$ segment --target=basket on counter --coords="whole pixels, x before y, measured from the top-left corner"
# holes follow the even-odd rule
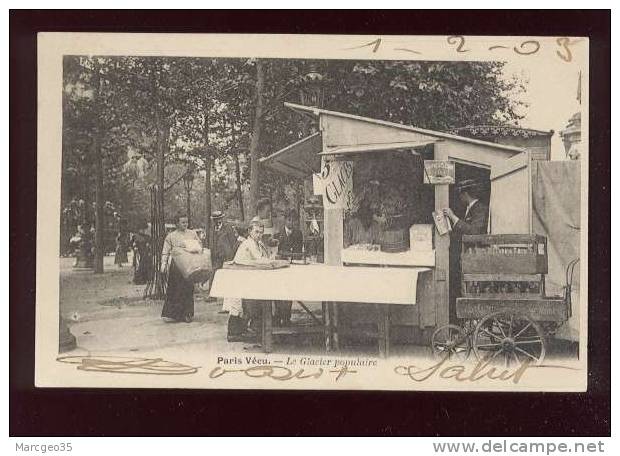
[[[408,231],[401,229],[394,229],[392,230],[387,230],[383,232],[381,241],[380,243],[381,247],[381,251],[391,253],[396,253],[403,252],[409,250],[410,244],[410,240]]]

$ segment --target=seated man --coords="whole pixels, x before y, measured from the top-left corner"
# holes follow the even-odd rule
[[[238,248],[233,261],[239,264],[247,264],[259,260],[269,258],[268,251],[261,240],[264,232],[264,226],[259,222],[252,221],[250,227],[247,239],[243,241]],[[246,334],[247,326],[247,322],[240,317],[238,312],[231,308],[228,323],[228,342],[243,341],[247,341],[248,335]],[[242,302],[244,316],[249,320],[250,327],[255,334],[260,334],[262,321],[261,301],[244,299]]]
[[[298,227],[298,219],[296,211],[292,209],[287,212],[284,228],[275,237],[278,243],[278,256],[282,258],[289,258],[293,255],[302,253],[303,249],[303,236],[301,231]],[[276,302],[274,324],[276,326],[285,326],[290,324],[292,303],[291,301]]]

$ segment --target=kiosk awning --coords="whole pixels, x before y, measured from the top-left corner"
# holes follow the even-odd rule
[[[322,151],[322,140],[321,133],[318,132],[289,145],[278,151],[266,157],[260,158],[260,163],[282,173],[290,175],[299,178],[304,178],[320,171],[320,166],[321,162],[319,153]]]

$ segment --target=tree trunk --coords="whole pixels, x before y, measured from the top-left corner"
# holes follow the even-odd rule
[[[165,176],[164,172],[165,164],[165,125],[159,125],[157,132],[157,184],[160,188],[163,196],[163,191],[165,187]]]
[[[256,102],[254,116],[253,129],[250,146],[250,160],[251,164],[250,173],[250,202],[252,214],[255,215],[256,207],[259,197],[260,178],[259,159],[259,155],[260,137],[262,124],[263,106],[263,97],[264,75],[263,62],[259,58],[256,63]]]
[[[209,149],[209,119],[208,104],[203,119],[203,129],[204,151],[205,175],[205,223],[206,247],[211,248],[211,215],[212,211],[211,190],[212,188],[211,181],[212,158]]]
[[[209,153],[208,149],[205,148],[205,230],[207,247],[211,248],[210,244],[211,216],[212,211],[211,194],[211,178],[212,160]]]
[[[240,211],[241,220],[245,222],[245,214],[242,188],[239,155],[238,151],[234,154],[235,166],[235,171],[237,191],[236,191],[238,202],[237,200]]]
[[[95,202],[96,206],[95,211],[95,246],[94,273],[100,274],[104,272],[104,232],[105,228],[104,217],[104,183],[103,158],[101,148],[100,130],[99,125],[94,125],[92,148],[95,159]],[[100,87],[100,80],[99,67],[95,58],[94,65],[93,94],[93,102],[98,108]]]
[[[93,142],[94,153],[95,157],[96,175],[95,189],[96,193],[95,200],[96,204],[95,217],[95,248],[94,273],[104,273],[104,233],[105,229],[104,216],[104,196],[103,159],[101,151],[101,147],[98,128],[97,128],[94,135]]]
[[[235,167],[236,189],[236,193],[237,201],[240,211],[241,220],[245,222],[245,214],[242,188],[241,175],[240,162],[239,158],[240,150],[236,141],[236,133],[235,126],[234,122],[231,122],[231,135],[233,151],[231,151],[233,155],[234,159]]]

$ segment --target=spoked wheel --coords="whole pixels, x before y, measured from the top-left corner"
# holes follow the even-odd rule
[[[505,366],[517,366],[528,360],[531,364],[541,365],[545,356],[545,336],[540,326],[527,315],[506,311],[499,311],[490,314],[480,320],[473,334],[472,348],[477,359],[484,360],[503,362]]]
[[[460,327],[452,324],[448,324],[440,327],[433,333],[431,343],[434,357],[442,358],[446,356],[451,359],[463,361],[467,359],[470,353],[471,347],[468,334]]]

